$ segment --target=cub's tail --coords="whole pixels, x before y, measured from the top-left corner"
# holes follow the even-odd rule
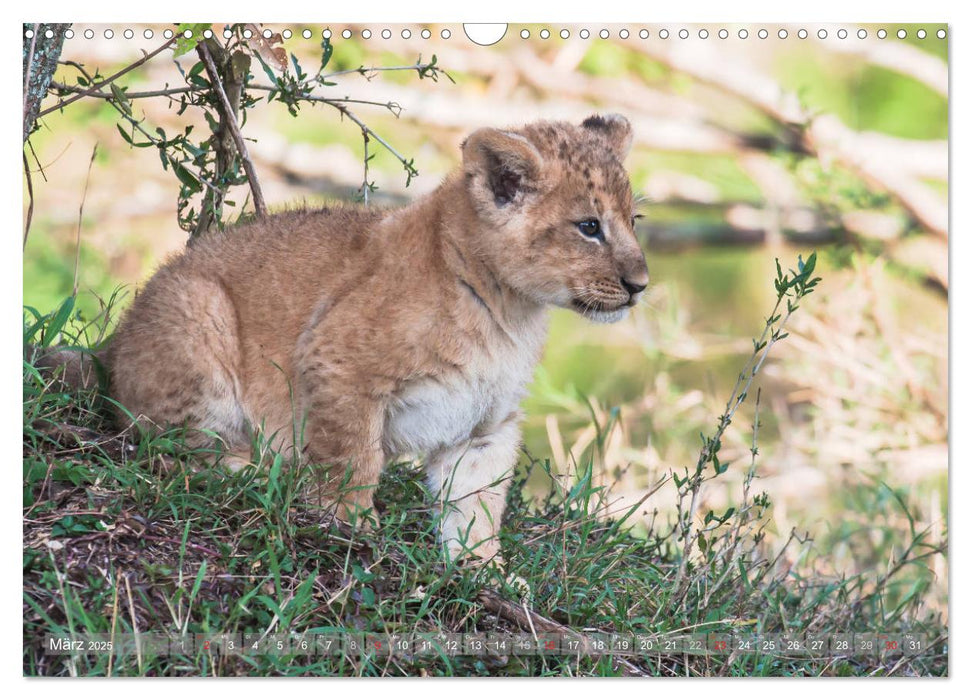
[[[30,345],[25,348],[25,360],[32,360],[34,366],[46,380],[54,381],[60,390],[72,391],[104,388],[107,378],[104,362],[104,353],[65,347],[53,347],[47,348]]]

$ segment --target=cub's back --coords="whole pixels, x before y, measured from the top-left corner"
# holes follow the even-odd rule
[[[167,261],[137,295],[110,342],[106,358],[111,376],[111,395],[136,414],[143,413],[159,422],[178,423],[195,409],[185,404],[192,385],[212,383],[239,397],[244,387],[275,364],[288,371],[294,346],[320,298],[356,276],[382,248],[375,244],[372,232],[386,212],[354,207],[335,208],[287,211],[203,237],[191,248]]]

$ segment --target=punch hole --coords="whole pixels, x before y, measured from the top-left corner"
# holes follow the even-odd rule
[[[661,29],[658,34],[661,39],[664,40],[668,38],[669,36],[669,31],[666,29]]]
[[[588,39],[590,36],[590,31],[584,28],[580,30],[579,35],[581,39]]]
[[[619,37],[624,40],[628,39],[630,35],[630,33],[628,29],[624,28],[625,29],[621,29],[619,33]]]
[[[647,39],[649,36],[649,31],[646,29],[641,29],[639,33],[639,37],[642,39]]]

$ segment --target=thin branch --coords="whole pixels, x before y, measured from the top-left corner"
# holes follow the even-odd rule
[[[92,167],[97,153],[98,147],[97,142],[93,149],[87,172],[83,190],[81,202],[79,208],[76,244],[76,252],[74,274],[74,282],[72,296],[76,296],[78,291],[81,239],[81,231],[84,206]]]
[[[140,66],[172,45],[176,40],[177,37],[173,37],[151,53],[147,54],[137,61],[122,69],[108,78],[100,82],[66,100],[60,101],[56,104],[40,112],[37,117],[38,119],[52,112],[59,110],[76,101],[90,94],[99,90],[120,77]]]
[[[190,86],[131,93],[125,91],[125,97],[129,100],[156,97],[169,97],[175,95],[196,93],[206,91],[203,87]],[[93,97],[107,100],[116,99],[115,95],[105,92],[88,90],[80,86],[72,86],[52,80],[51,87],[61,93],[82,94],[89,97]],[[69,66],[75,62],[63,62]]]
[[[24,173],[25,171],[27,189],[29,200],[24,229],[23,238],[23,247],[25,248],[32,220],[34,205],[34,199],[32,183],[32,178],[26,152],[24,150],[23,155]]]
[[[210,52],[204,41],[200,43],[197,47],[198,52],[204,63],[212,85],[215,89],[220,101],[227,125],[231,133],[248,179],[253,196],[256,212],[259,217],[265,217],[267,213],[266,205],[257,175],[235,118],[231,104],[226,94]]]
[[[359,74],[370,80],[372,76],[368,74],[381,72],[400,71],[415,71],[421,73],[429,69],[436,71],[440,71],[447,76],[449,75],[437,66],[430,63],[424,64],[419,62],[413,65],[405,66],[377,67],[373,66],[369,67],[360,66],[359,68],[342,70],[323,75],[317,77],[317,81],[324,81],[344,75]]]

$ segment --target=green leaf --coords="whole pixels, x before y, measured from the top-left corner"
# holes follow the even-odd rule
[[[269,66],[257,52],[255,56],[262,67],[264,71],[268,78],[274,86],[280,87],[280,81]]]
[[[180,163],[172,160],[173,171],[185,187],[189,189],[192,194],[197,193],[202,191],[202,186],[198,179]]]
[[[174,57],[178,57],[185,54],[194,49],[203,39],[203,32],[207,29],[211,29],[212,23],[206,24],[180,24],[177,29],[177,33],[179,37],[176,42],[174,52]],[[189,39],[185,37],[186,30],[192,31],[192,35]]]
[[[132,113],[130,101],[125,93],[125,89],[120,87],[114,83],[110,83],[110,89],[119,107],[123,110],[125,114],[130,115]]]
[[[43,336],[43,345],[50,346],[53,341],[61,332],[69,319],[74,309],[75,301],[74,296],[67,297],[52,317],[45,330]]]
[[[133,140],[131,136],[122,128],[121,124],[117,123],[116,122],[116,126],[123,139],[131,146],[135,145]]]
[[[322,73],[328,64],[333,54],[333,46],[328,38],[324,38],[321,44],[322,52],[321,64],[318,74]]]

